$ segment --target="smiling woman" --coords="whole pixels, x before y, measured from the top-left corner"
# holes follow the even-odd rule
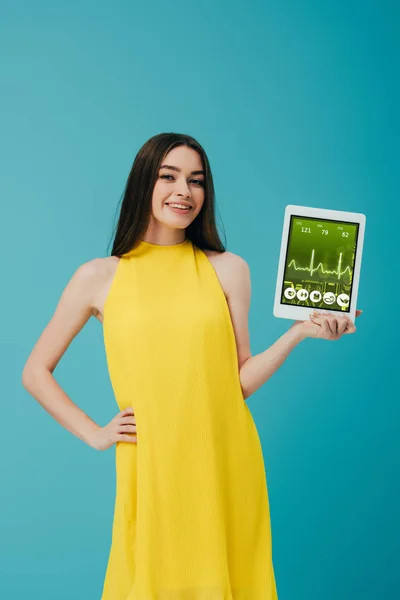
[[[164,199],[164,203],[168,210],[176,214],[184,215],[184,217],[190,216],[190,222],[200,211],[204,202],[205,172],[203,168],[188,169],[187,175],[184,169],[178,166],[176,163],[186,164],[189,156],[196,167],[202,167],[202,163],[199,155],[196,151],[184,146],[177,146],[168,153],[169,162],[161,165],[159,169],[159,178],[155,183],[152,207],[154,216],[157,220],[158,214],[158,207]],[[177,189],[182,190],[180,196],[177,196]],[[173,175],[167,172],[172,171]]]
[[[202,146],[190,136],[168,133],[151,137],[138,152],[127,181],[111,255],[81,265],[65,289],[54,315],[24,368],[23,383],[59,422],[94,448],[104,450],[116,445],[116,490],[112,537],[101,600],[155,599],[182,600],[277,600],[273,561],[268,492],[262,450],[256,426],[247,405],[241,376],[244,366],[250,363],[247,318],[249,297],[248,274],[245,261],[226,251],[216,229],[214,210],[214,189],[210,166]],[[91,314],[103,315],[103,334],[107,363],[118,412],[105,426],[98,426],[69,399],[50,375],[58,361]]]
[[[120,214],[131,214],[131,219],[121,218],[114,243],[113,255],[119,247],[118,276],[108,294],[104,322],[104,336],[108,366],[120,411],[133,407],[137,437],[134,444],[117,444],[117,490],[112,542],[104,586],[102,600],[122,600],[131,597],[193,599],[271,600],[277,599],[273,567],[268,496],[261,446],[253,419],[244,399],[239,373],[235,332],[240,332],[237,323],[233,324],[225,291],[229,288],[224,270],[213,255],[227,255],[217,237],[213,213],[213,187],[210,169],[204,151],[190,138],[165,134],[150,140],[136,158],[138,165],[142,154],[147,154],[147,169],[154,173],[152,195],[148,198],[149,218],[142,236],[135,233],[135,211],[144,211],[127,192]],[[131,187],[148,174],[133,167]],[[180,357],[177,361],[165,361],[170,356]]]

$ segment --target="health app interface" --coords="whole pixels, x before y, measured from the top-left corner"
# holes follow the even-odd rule
[[[300,217],[292,214],[290,224],[284,271],[284,278],[281,297],[281,304],[286,304],[349,312],[359,225],[358,223],[344,222],[333,220],[323,220],[312,217]]]

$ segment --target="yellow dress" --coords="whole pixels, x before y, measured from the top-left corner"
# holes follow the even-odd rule
[[[143,241],[120,258],[104,307],[103,334],[110,379],[119,410],[132,406],[136,415],[137,443],[116,442],[116,492],[111,544],[101,600],[277,600],[273,565],[269,505],[262,450],[257,430],[241,389],[234,332],[226,298],[214,268],[205,253],[187,238],[182,243],[166,246]]]

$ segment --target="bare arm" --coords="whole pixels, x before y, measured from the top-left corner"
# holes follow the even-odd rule
[[[244,398],[247,398],[261,387],[275,372],[283,363],[297,344],[308,337],[332,340],[337,340],[344,334],[354,333],[356,328],[346,315],[320,314],[316,317],[310,317],[309,321],[296,321],[273,345],[257,355],[252,356],[250,348],[250,340],[248,328],[248,316],[251,298],[251,282],[249,266],[245,260],[237,255],[227,253],[227,266],[229,274],[227,290],[227,296],[236,340],[240,381]],[[357,317],[363,312],[357,309],[355,317]]]
[[[302,331],[292,327],[287,331],[271,346],[264,351],[247,359],[242,366],[240,372],[240,380],[245,400],[267,381],[283,363],[295,346],[307,336]]]
[[[307,336],[297,328],[291,328],[284,334],[270,347],[262,353],[252,356],[250,348],[250,339],[248,327],[248,316],[251,298],[251,283],[250,270],[246,261],[239,256],[229,253],[227,266],[229,273],[227,292],[229,307],[236,340],[240,381],[244,398],[246,399],[264,384],[282,364],[296,345]]]
[[[86,443],[92,445],[93,433],[97,431],[100,427],[73,402],[56,381],[52,374],[65,351],[94,312],[93,301],[97,293],[100,280],[97,265],[97,258],[80,266],[73,275],[64,290],[54,313],[51,319],[39,338],[27,360],[22,373],[22,383],[25,388],[58,423]]]

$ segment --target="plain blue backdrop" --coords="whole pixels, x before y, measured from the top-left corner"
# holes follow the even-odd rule
[[[399,597],[399,504],[398,283],[399,231],[399,11],[397,2],[363,0],[216,2],[94,2],[15,2],[3,5],[0,28],[1,218],[2,249],[1,336],[0,348],[2,413],[1,446],[0,597],[9,600],[99,600],[109,551],[115,492],[115,446],[106,452],[97,452],[59,426],[22,387],[21,374],[26,358],[52,315],[64,287],[78,266],[92,258],[109,255],[116,208],[136,153],[149,136],[168,131],[192,134],[207,151],[215,180],[218,226],[229,251],[242,255],[251,268],[252,291],[249,325],[252,355],[269,348],[292,324],[272,315],[284,207],[289,203],[365,213],[367,218],[358,305],[365,312],[356,320],[357,332],[334,341],[308,339],[300,343],[270,380],[247,400],[262,441],[270,502],[274,562],[279,600],[391,600]],[[118,412],[108,375],[100,322],[92,318],[70,346],[53,375],[73,401],[103,426]]]

